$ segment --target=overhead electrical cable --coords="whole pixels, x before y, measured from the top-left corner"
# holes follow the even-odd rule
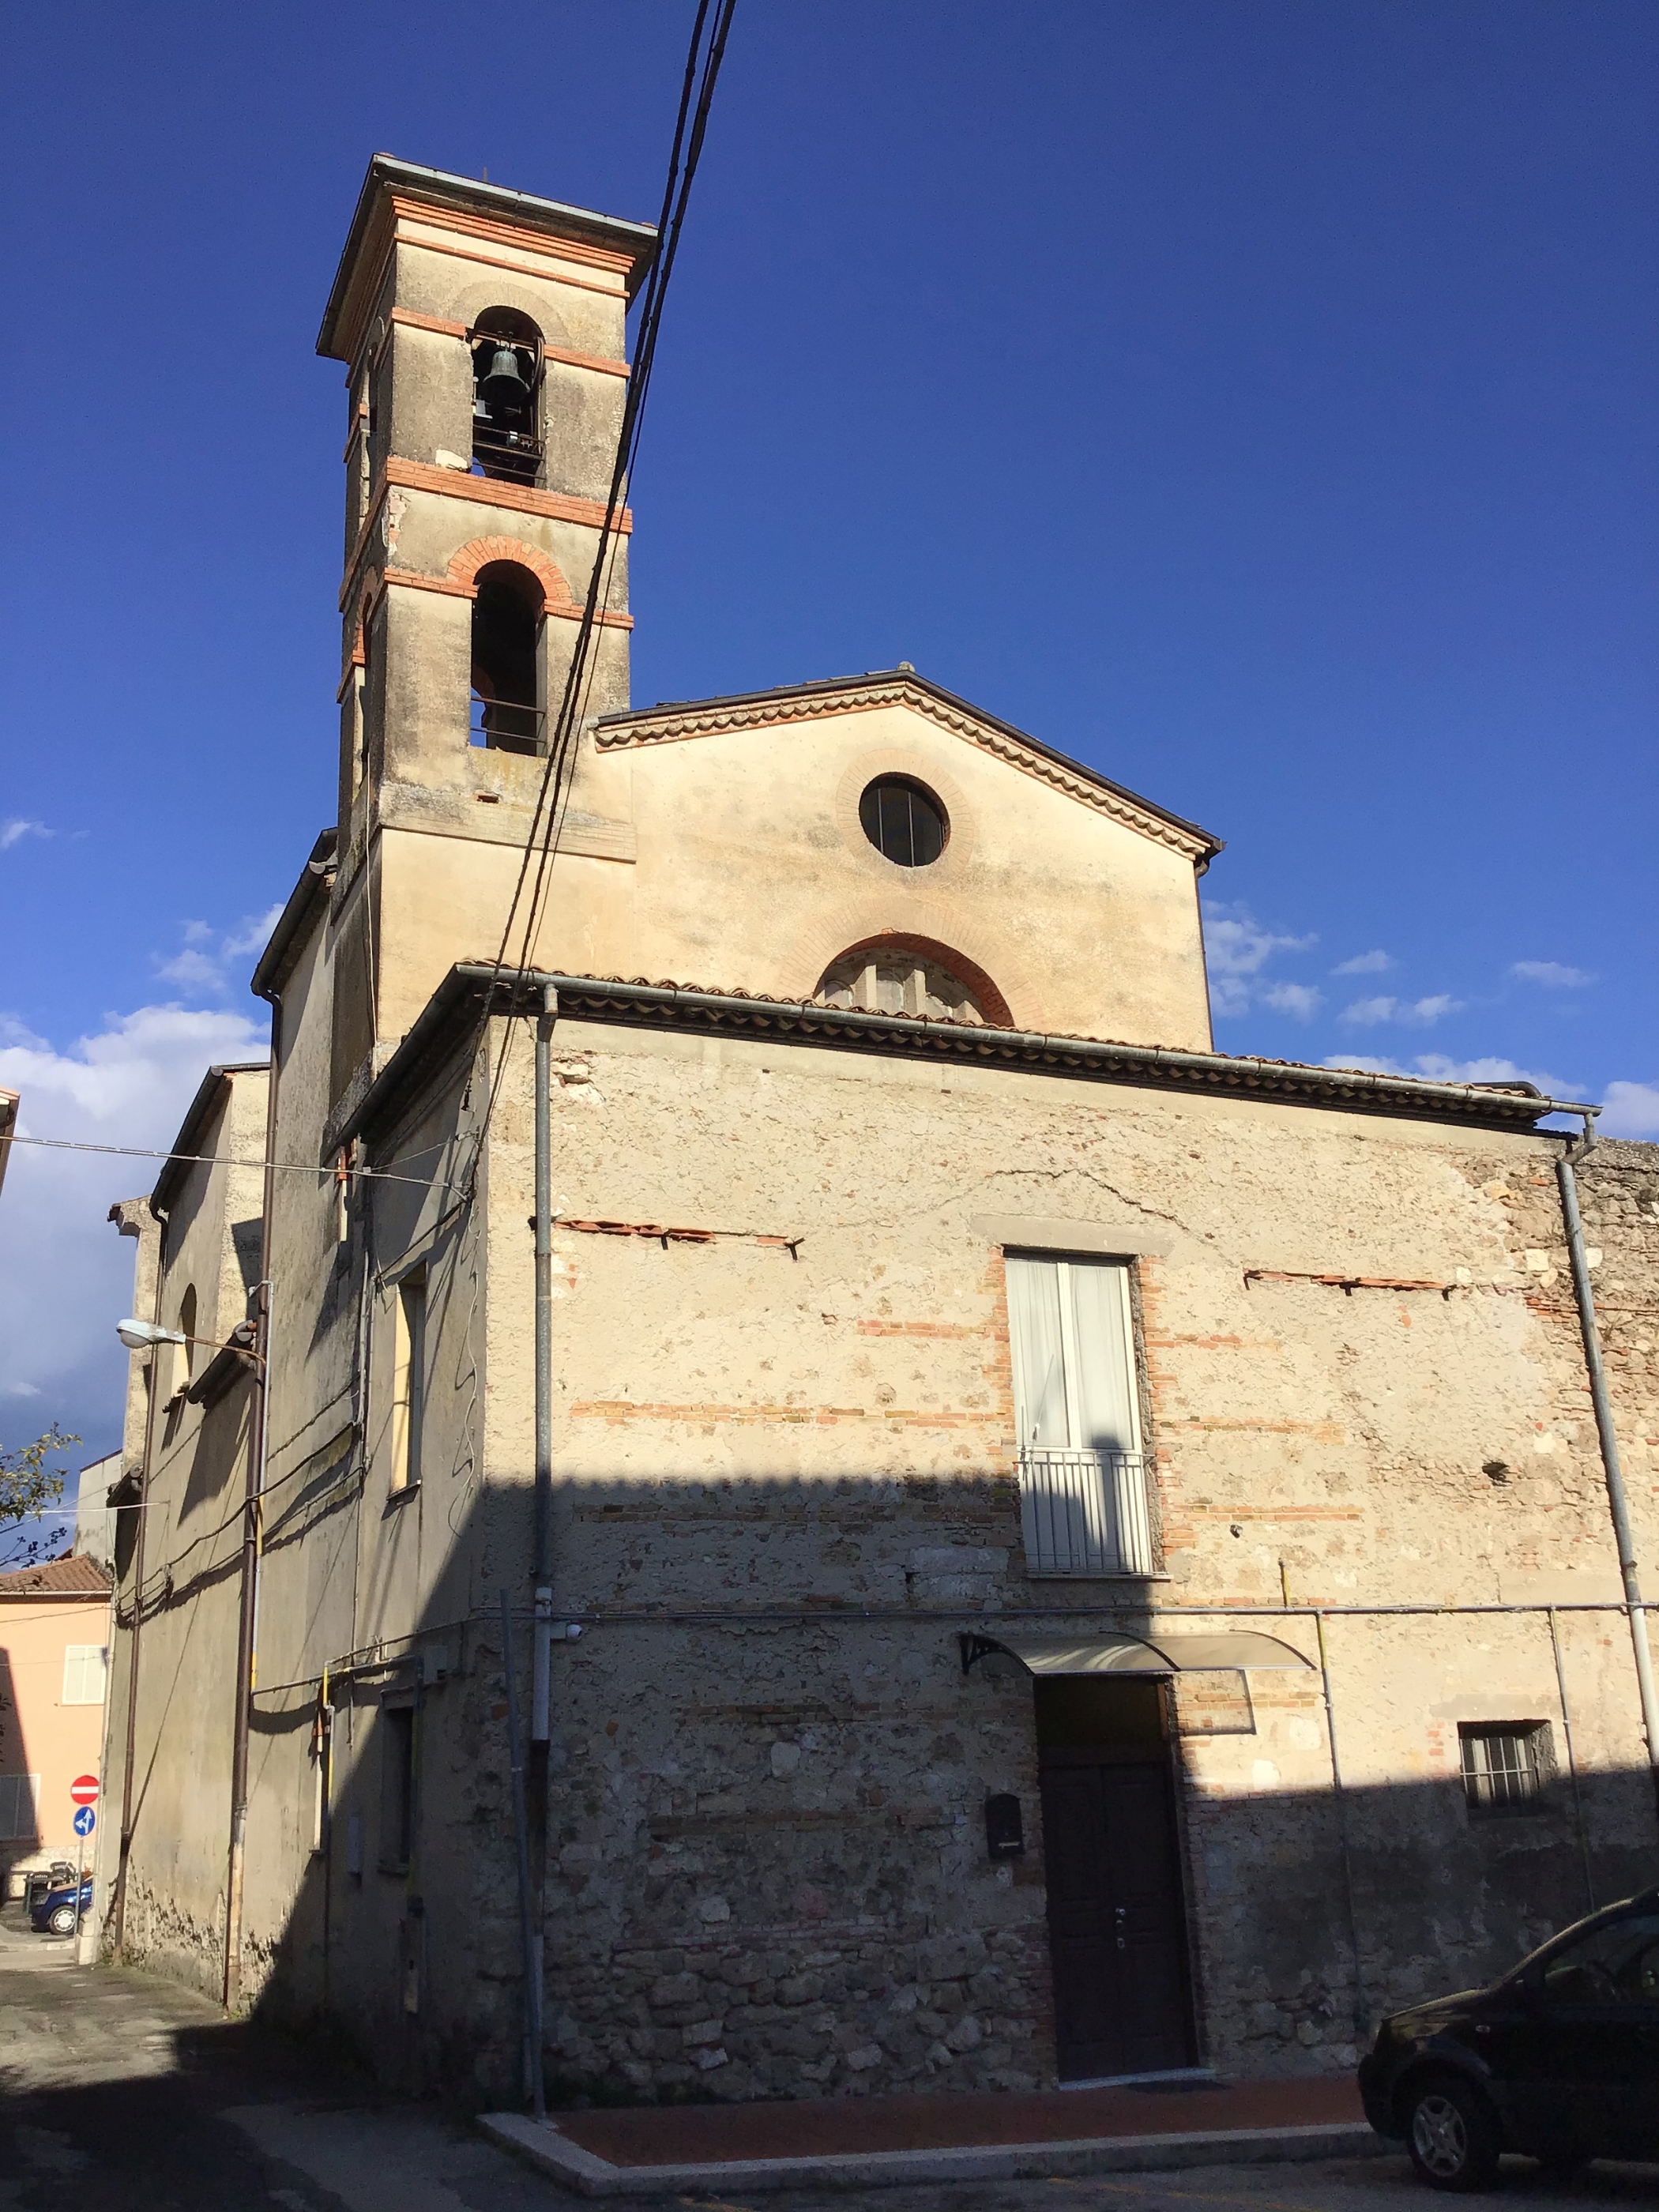
[[[489,1020],[496,987],[508,967],[508,955],[533,861],[535,872],[512,972],[520,983],[527,975],[570,787],[569,773],[593,680],[593,643],[639,442],[664,309],[736,0],[699,0],[685,68],[658,228],[658,246],[643,289],[634,358],[603,524],[558,714],[549,738],[545,765],[472,1047],[475,1056]],[[502,1048],[472,1151],[476,1166],[499,1097],[507,1056]]]

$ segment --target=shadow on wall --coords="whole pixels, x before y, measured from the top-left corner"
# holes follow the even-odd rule
[[[1042,1800],[1054,1731],[1040,1744],[1032,1681],[1013,1669],[963,1672],[959,1632],[1012,1621],[1071,1636],[1143,1621],[1148,1586],[1026,1580],[1009,1478],[800,1479],[566,1479],[559,1526],[560,1591],[586,1597],[581,1636],[554,1644],[550,1743],[526,1759],[533,1915],[545,1924],[544,2066],[553,2094],[615,2102],[1025,2087],[1053,2080],[1058,2060]],[[271,1686],[256,1699],[244,1978],[259,2019],[331,2023],[391,2083],[477,2104],[517,2101],[524,1984],[498,1589],[514,1592],[514,1676],[521,1735],[529,1735],[528,1487],[488,1489],[452,1522],[441,1477],[393,1509],[336,1471],[302,1486],[266,1529],[266,1642],[303,1534],[310,1668],[330,1657],[331,1682]],[[1170,1878],[1183,1919],[1191,2056],[1243,2076],[1344,2070],[1357,2030],[1394,2006],[1489,1979],[1587,1909],[1656,1879],[1653,1806],[1646,1770],[1546,1774],[1523,1810],[1480,1814],[1456,1774],[1349,1790],[1346,1868],[1316,1671],[1276,1674],[1255,1701],[1166,1700],[1163,1744],[1110,1747],[1101,1757],[1164,1763],[1179,1812]],[[376,1647],[371,1529],[416,1530],[412,1506],[446,1557],[421,1628]],[[1430,1667],[1504,1686],[1556,1712],[1547,1638],[1495,1651],[1492,1624],[1435,1622]],[[1346,1759],[1366,1764],[1368,1717],[1401,1709],[1400,1645],[1366,1650],[1349,1623],[1334,1685]],[[992,1856],[986,1801],[1018,1801],[1024,1853]],[[351,1574],[362,1512],[360,1610],[332,1605],[317,1562]],[[1256,1621],[1313,1656],[1310,1623]],[[1589,1709],[1589,1645],[1566,1657]],[[234,1604],[230,1581],[203,1589],[204,1602]],[[312,1848],[292,1852],[298,1810]]]
[[[29,1749],[25,1735],[9,1650],[0,1645],[0,1899],[6,1894],[10,1870],[15,1862],[27,1857],[40,1847],[35,1790],[30,1781]]]

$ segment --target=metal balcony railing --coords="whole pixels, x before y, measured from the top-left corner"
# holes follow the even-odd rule
[[[475,413],[472,440],[473,459],[477,469],[488,477],[534,487],[538,483],[544,449],[543,440],[530,431],[512,428]]]
[[[1022,1525],[1028,1568],[1034,1574],[1079,1576],[1150,1574],[1154,1567],[1143,1454],[1131,1451],[1027,1448],[1019,1454],[1019,1478]]]
[[[531,705],[484,699],[475,694],[471,698],[469,744],[529,755],[540,753],[544,717],[541,710]]]

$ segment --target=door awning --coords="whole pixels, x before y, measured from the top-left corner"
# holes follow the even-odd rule
[[[1258,1632],[1229,1632],[1215,1633],[1160,1633],[1139,1637],[1116,1632],[1066,1638],[1012,1632],[994,1637],[975,1632],[960,1636],[963,1673],[981,1659],[995,1653],[1011,1656],[1034,1676],[1123,1674],[1162,1676],[1198,1671],[1255,1671],[1311,1669],[1313,1662],[1280,1639]]]

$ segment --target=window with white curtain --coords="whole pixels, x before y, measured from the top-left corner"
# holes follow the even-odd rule
[[[1127,1265],[1106,1261],[1009,1255],[1006,1263],[1020,1466],[1022,1521],[1029,1567],[1035,1572],[1080,1575],[1145,1574],[1153,1564],[1139,1427],[1132,1307]]]

